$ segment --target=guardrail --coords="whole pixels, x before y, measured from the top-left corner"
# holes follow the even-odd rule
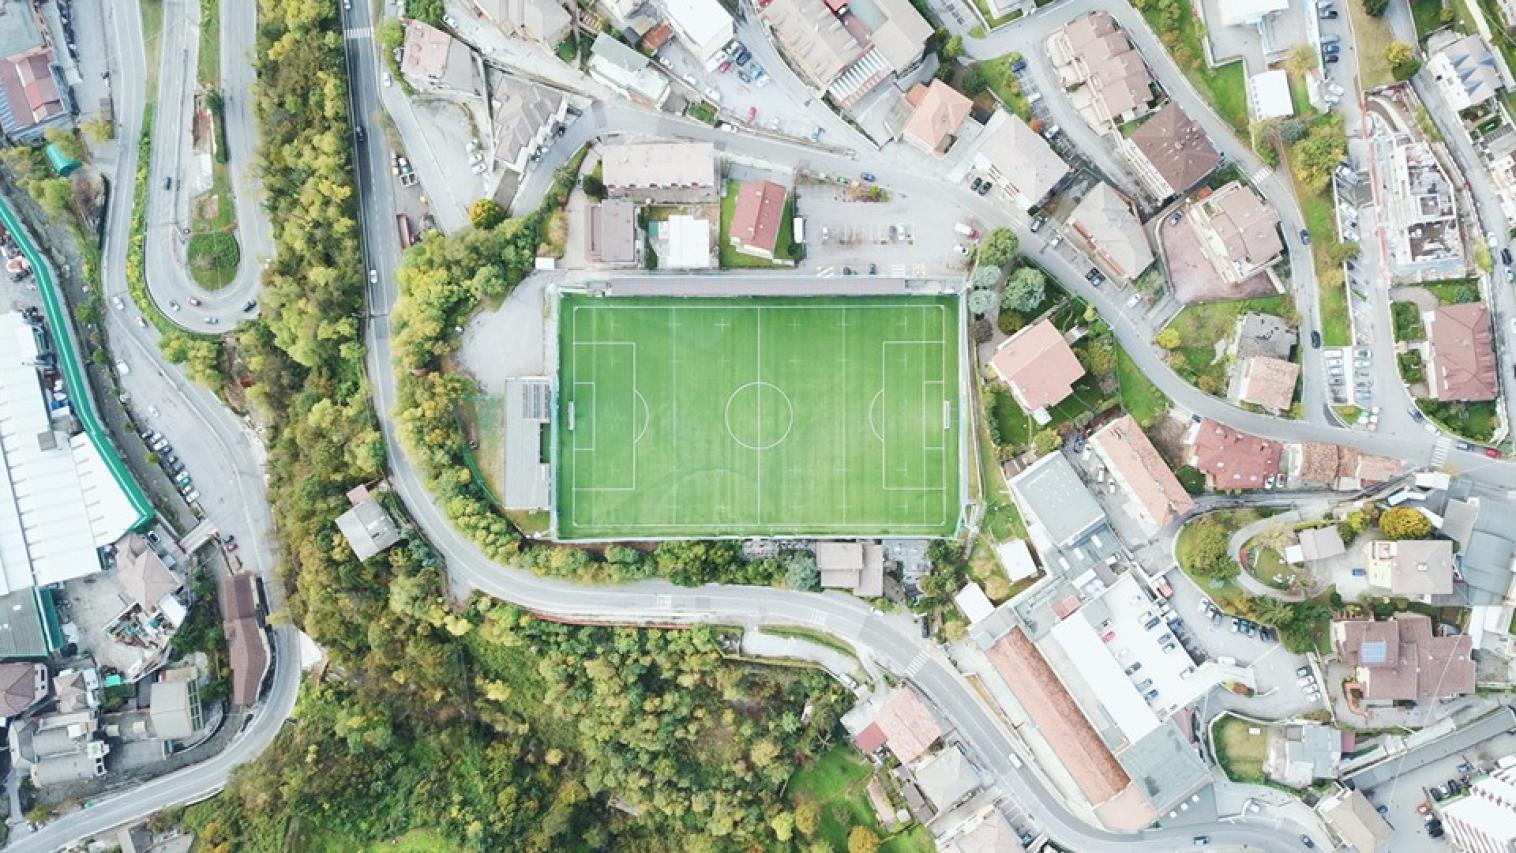
[[[90,440],[118,485],[127,496],[137,516],[130,529],[139,530],[151,523],[156,516],[156,511],[129,471],[110,439],[97,413],[61,300],[49,267],[18,218],[8,199],[0,196],[0,220],[30,265],[37,281],[46,319],[51,329],[58,359],[73,410]]]

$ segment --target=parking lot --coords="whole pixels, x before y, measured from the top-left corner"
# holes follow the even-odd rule
[[[1131,575],[1126,574],[1098,600],[1108,610],[1108,618],[1096,625],[1111,652],[1125,672],[1130,682],[1158,714],[1165,716],[1202,695],[1211,685],[1197,671],[1196,663],[1181,646],[1168,619],[1183,619],[1179,613],[1164,614],[1161,604],[1145,595]],[[1095,618],[1096,609],[1092,606],[1090,618]]]
[[[877,275],[907,278],[923,278],[963,272],[972,242],[952,229],[956,219],[926,216],[918,200],[897,194],[884,202],[850,201],[846,188],[835,184],[800,184],[797,189],[797,211],[805,220],[807,258],[799,269],[823,273],[829,269],[841,275],[844,267],[867,275],[872,265]]]

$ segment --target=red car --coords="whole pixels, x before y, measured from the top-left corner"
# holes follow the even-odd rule
[[[750,107],[747,117],[747,122],[750,124],[754,122],[757,114],[757,108],[757,106]]]
[[[1116,634],[1114,631],[1108,631],[1101,636],[1102,642],[1109,643],[1115,638]]]
[[[729,61],[725,61],[720,65],[718,69],[720,73],[726,73],[730,68],[733,62]]]
[[[1494,448],[1484,448],[1484,454],[1490,458],[1497,459],[1501,457],[1500,452]]]

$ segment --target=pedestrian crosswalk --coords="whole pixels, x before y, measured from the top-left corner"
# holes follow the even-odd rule
[[[1453,443],[1452,439],[1445,435],[1440,435],[1435,443],[1431,458],[1429,464],[1431,468],[1438,468],[1443,464],[1452,449]]]
[[[927,654],[923,652],[919,652],[907,666],[903,676],[908,679],[913,677],[921,671],[927,663],[929,658]]]
[[[1259,184],[1271,174],[1271,168],[1265,165],[1260,168],[1255,174],[1251,176],[1251,181],[1255,186]]]

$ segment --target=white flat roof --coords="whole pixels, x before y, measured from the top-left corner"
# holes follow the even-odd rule
[[[1287,72],[1281,68],[1254,75],[1249,79],[1250,102],[1256,119],[1264,119],[1293,116],[1294,109]]]
[[[679,214],[670,217],[662,226],[668,229],[669,258],[663,259],[667,267],[678,269],[696,269],[710,267],[710,224],[707,220]]]
[[[716,0],[664,0],[665,10],[675,27],[685,33],[700,46],[705,46],[724,34],[729,40],[733,30],[732,15]]]
[[[975,624],[987,617],[994,611],[994,606],[982,589],[977,583],[971,582],[954,594],[954,601],[968,619],[971,625]]]
[[[101,570],[96,549],[119,539],[137,518],[128,498],[110,474],[94,445],[82,433],[71,439],[52,430],[48,407],[34,364],[38,354],[34,331],[13,311],[0,320],[0,463],[0,594],[90,575]]]
[[[1159,726],[1160,721],[1113,656],[1097,630],[1086,618],[1085,611],[1081,609],[1052,628],[1051,635],[1062,647],[1082,678],[1100,698],[1101,706],[1120,730],[1129,743],[1134,743]]]
[[[1038,570],[1026,540],[1018,539],[997,544],[994,550],[1009,579],[1013,582],[1035,576]]]

